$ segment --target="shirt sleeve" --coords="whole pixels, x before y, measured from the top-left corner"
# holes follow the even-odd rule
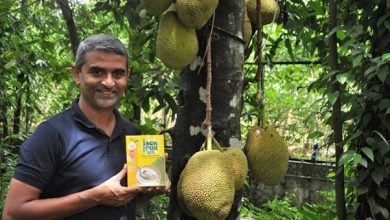
[[[19,154],[19,160],[15,168],[13,177],[18,180],[42,190],[46,187],[55,172],[57,166],[61,148],[61,138],[58,131],[53,127],[44,121],[43,123],[39,125],[35,131],[21,146]]]

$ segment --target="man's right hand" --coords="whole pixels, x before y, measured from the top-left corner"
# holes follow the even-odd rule
[[[143,189],[140,187],[132,187],[122,186],[120,182],[126,175],[127,169],[125,164],[123,169],[117,174],[106,181],[100,185],[93,188],[89,191],[85,191],[85,194],[81,194],[81,198],[86,199],[89,197],[95,201],[99,204],[109,206],[124,206],[136,197]]]

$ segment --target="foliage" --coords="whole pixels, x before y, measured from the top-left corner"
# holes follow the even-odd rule
[[[320,193],[324,199],[324,200],[318,203],[314,204],[305,203],[303,207],[301,208],[300,212],[305,220],[317,219],[318,220],[336,220],[337,216],[334,198],[335,198],[335,192],[333,191],[322,191]]]
[[[245,196],[242,200],[242,207],[240,211],[240,216],[245,218],[251,219],[274,220],[298,219],[302,219],[302,216],[297,208],[292,206],[290,201],[287,196],[282,200],[275,199],[267,202],[263,205],[261,207],[257,207],[251,203]]]
[[[25,140],[27,138],[27,134],[17,134],[19,135],[14,135],[6,137],[3,142],[0,142],[0,155],[3,155],[3,157],[0,161],[0,170],[1,174],[0,179],[0,212],[1,214],[4,206],[4,201],[6,197],[7,193],[8,187],[9,182],[13,174],[13,171],[16,165],[17,159],[17,154],[15,153],[12,145],[7,144],[7,142],[13,142],[9,139],[16,139],[21,142]]]
[[[250,219],[273,220],[325,220],[337,219],[335,211],[334,195],[334,191],[323,191],[325,192],[320,192],[324,198],[324,201],[314,204],[310,204],[306,203],[301,209],[293,206],[291,201],[288,196],[287,196],[282,199],[274,199],[269,201],[258,207],[253,204],[248,198],[243,197],[240,212],[240,219]],[[144,207],[137,210],[137,219],[153,220],[162,219],[166,219],[166,212],[168,204],[168,197],[164,194],[159,196],[155,197]]]
[[[264,27],[263,59],[266,63],[265,74],[265,103],[266,121],[277,126],[290,146],[308,150],[311,143],[319,143],[328,148],[333,146],[330,127],[332,106],[338,98],[342,103],[345,152],[338,165],[344,167],[347,180],[347,205],[349,209],[349,217],[361,219],[368,217],[389,218],[390,150],[389,144],[390,128],[390,102],[389,5],[387,0],[372,0],[369,5],[363,0],[338,2],[337,28],[328,31],[328,1],[310,0],[285,0],[280,2],[282,10],[278,23]],[[69,67],[73,60],[66,26],[56,1],[21,0],[4,0],[0,5],[0,89],[1,172],[1,206],[8,179],[15,164],[18,147],[27,133],[31,132],[40,121],[68,107],[73,98],[77,96],[77,90],[69,74]],[[132,75],[126,95],[119,108],[125,117],[138,123],[145,133],[154,133],[161,128],[166,128],[173,122],[178,107],[175,100],[178,93],[178,72],[166,68],[155,58],[154,47],[158,18],[141,9],[139,0],[115,1],[91,0],[87,5],[76,1],[69,1],[81,39],[93,33],[107,33],[119,36],[130,47]],[[256,69],[256,39],[254,36],[245,56],[247,62],[244,68],[246,82],[243,94],[242,134],[258,120],[257,83],[255,79]],[[338,71],[332,73],[328,67],[328,47],[327,38],[333,34],[337,36],[339,61]],[[331,93],[330,83],[333,75],[341,85],[341,92]],[[307,205],[304,210],[308,213],[323,210],[327,206]],[[279,65],[279,61],[310,61],[304,65],[297,64],[285,66]]]
[[[344,145],[347,150],[338,165],[346,169],[348,184],[348,209],[350,218],[364,219],[368,217],[383,219],[389,219],[389,206],[390,196],[388,191],[390,171],[388,168],[390,124],[389,114],[390,110],[389,94],[390,80],[388,51],[390,47],[389,38],[389,2],[384,0],[375,0],[368,5],[363,1],[344,1],[338,3],[337,27],[333,30],[328,30],[328,2],[324,2],[312,0],[306,1],[293,0],[284,2],[290,14],[281,18],[288,33],[284,36],[296,41],[285,40],[285,46],[290,49],[293,44],[301,46],[302,50],[313,56],[318,56],[319,60],[327,67],[329,53],[321,53],[329,50],[326,40],[331,34],[336,34],[338,42],[338,71],[330,72],[329,67],[324,69],[317,80],[309,87],[310,91],[318,91],[326,101],[322,104],[321,113],[325,124],[331,125],[332,117],[330,113],[336,100],[340,98],[342,105],[342,118],[344,126]],[[341,91],[335,93],[331,92],[331,85],[333,75],[341,85]],[[289,50],[289,56],[294,57],[295,50]],[[329,143],[332,144],[332,136],[329,136]]]
[[[169,199],[167,195],[160,195],[152,198],[144,207],[137,209],[137,219],[148,220],[155,220],[166,219],[167,216],[168,202]]]

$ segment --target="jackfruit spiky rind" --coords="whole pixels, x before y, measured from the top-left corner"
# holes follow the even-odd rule
[[[199,48],[198,41],[195,30],[196,29],[187,27],[178,19],[176,14],[174,4],[172,4],[162,16],[159,25],[157,32],[156,49],[156,56],[160,58],[161,62],[169,68],[174,69],[180,69],[186,66],[192,62],[195,58]]]
[[[168,68],[175,69],[180,69],[188,65],[193,61],[197,54],[199,48],[196,33],[194,28],[190,28],[185,26],[178,18],[175,9],[174,4],[172,4],[162,16],[159,25],[157,33],[156,46],[156,55]]]
[[[142,8],[147,9],[145,10],[156,16],[158,16],[162,14],[174,1],[175,0],[141,0],[141,4]]]
[[[179,19],[183,22],[186,26],[191,27],[198,29],[202,28],[207,22],[210,18],[214,12],[218,4],[219,0],[176,0],[176,2],[175,2]]]
[[[248,172],[248,162],[245,154],[240,148],[236,147],[230,147],[223,151],[223,153],[228,157],[228,161],[230,161],[231,170],[234,175],[235,188],[236,190],[237,191],[243,188]]]
[[[188,214],[199,220],[218,220],[225,219],[228,215],[232,206],[235,192],[234,181],[231,177],[228,164],[227,158],[223,153],[218,150],[211,150],[207,151],[201,151],[194,154],[189,160],[182,172],[179,179],[177,188],[179,205],[189,212]]]
[[[275,0],[261,0],[261,12],[262,24],[264,25],[272,23],[272,22],[278,18],[280,12],[280,8],[277,1]],[[248,16],[252,23],[257,23],[257,19],[256,2],[258,0],[246,0],[246,5],[248,13]]]
[[[273,186],[279,184],[284,177],[287,171],[288,167],[288,149],[282,138],[274,127],[270,126],[263,127],[265,128],[255,127],[251,128],[248,132],[245,146],[245,150],[248,160],[249,168],[253,174],[256,180],[268,186]]]

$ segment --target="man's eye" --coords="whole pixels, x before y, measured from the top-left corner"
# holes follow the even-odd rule
[[[118,71],[114,71],[113,74],[113,76],[119,78],[119,77],[123,77],[125,75],[125,71],[119,70]]]
[[[90,70],[91,74],[95,75],[99,75],[103,73],[103,71],[102,70],[97,68],[93,68],[92,70],[91,68],[91,72]]]

